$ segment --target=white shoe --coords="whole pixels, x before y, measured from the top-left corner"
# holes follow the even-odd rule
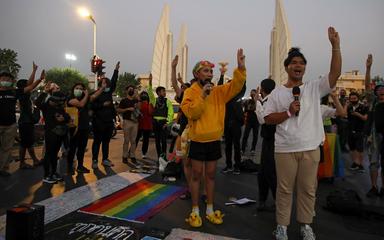
[[[312,229],[309,225],[305,224],[305,225],[300,227],[300,235],[301,235],[303,240],[314,240],[316,239]]]
[[[276,240],[288,240],[287,230],[287,226],[277,225],[276,229],[273,233],[274,236]]]
[[[146,159],[146,155],[144,153],[142,156],[142,159]]]

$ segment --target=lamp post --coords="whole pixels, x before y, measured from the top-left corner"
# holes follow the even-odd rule
[[[69,62],[69,68],[71,68],[71,61],[76,61],[77,59],[77,57],[73,54],[66,53],[65,56],[66,60],[70,61]]]
[[[79,7],[78,12],[82,17],[87,18],[92,21],[93,25],[93,56],[97,56],[96,51],[96,37],[97,27],[96,22],[94,18],[86,8],[80,8]],[[97,74],[95,74],[95,78],[94,82],[95,84],[94,88],[97,89]]]

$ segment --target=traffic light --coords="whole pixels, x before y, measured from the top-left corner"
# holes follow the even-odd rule
[[[104,74],[103,69],[106,67],[102,65],[106,62],[104,61],[100,58],[96,56],[94,56],[91,62],[91,71],[96,74],[99,75],[100,75]]]

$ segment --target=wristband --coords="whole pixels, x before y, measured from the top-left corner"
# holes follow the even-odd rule
[[[289,118],[292,116],[292,115],[288,109],[286,112]]]

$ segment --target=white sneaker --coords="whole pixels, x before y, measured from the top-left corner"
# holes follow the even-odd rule
[[[146,155],[144,153],[142,156],[142,159],[146,159]]]
[[[307,225],[301,226],[300,230],[300,234],[301,234],[303,240],[314,240],[316,239],[312,229],[309,225],[305,224]]]
[[[277,225],[276,229],[273,233],[274,236],[276,240],[288,240],[287,230],[287,226]]]

